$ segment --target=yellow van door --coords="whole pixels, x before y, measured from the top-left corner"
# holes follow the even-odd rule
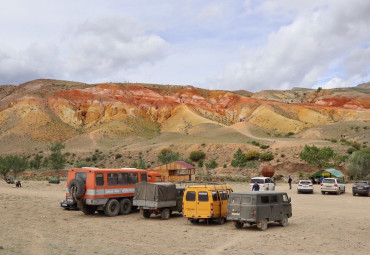
[[[191,218],[196,217],[196,209],[197,205],[196,196],[196,192],[194,191],[187,191],[184,197],[184,210],[183,212],[185,217]]]
[[[221,207],[221,217],[226,217],[227,215],[228,196],[228,192],[225,190],[221,191],[219,191]]]
[[[202,218],[209,218],[211,213],[211,207],[210,203],[211,203],[209,196],[208,191],[198,191],[198,199],[196,210],[197,210],[196,215],[197,217]]]
[[[218,191],[212,191],[213,207],[213,217],[216,218],[220,217],[222,208],[222,204],[220,199],[220,195]]]

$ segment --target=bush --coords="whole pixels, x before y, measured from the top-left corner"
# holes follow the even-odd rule
[[[198,167],[203,167],[204,163],[204,161],[203,160],[199,160],[198,163]]]
[[[294,132],[288,132],[286,135],[286,137],[289,137],[295,134]]]
[[[361,148],[361,144],[357,142],[352,142],[351,145],[353,147],[357,150],[360,150]]]
[[[223,168],[226,168],[227,166],[226,162],[223,166]]]
[[[218,164],[214,159],[205,164],[208,169],[213,169],[217,167],[218,165]]]
[[[189,158],[193,161],[198,162],[200,160],[205,158],[206,154],[204,152],[200,151],[192,151],[190,154]]]
[[[116,159],[122,158],[122,154],[116,154],[115,156],[115,160]]]
[[[74,165],[75,168],[79,168],[91,166],[90,165],[88,162],[84,161],[77,161]]]
[[[266,149],[270,147],[269,145],[260,145],[261,150],[262,149]]]
[[[250,142],[253,144],[251,145],[260,146],[260,143],[255,141]]]
[[[165,148],[166,149],[162,149],[160,153],[158,154],[157,159],[164,164],[165,164],[172,162],[177,161],[181,158],[180,157],[179,153],[176,153],[169,149]]]
[[[285,156],[285,154],[281,154],[281,157],[284,158]]]
[[[258,160],[260,157],[260,153],[256,151],[250,151],[246,153],[246,159],[249,161],[254,160]]]
[[[348,159],[347,164],[348,173],[349,173],[354,177],[360,179],[366,177],[370,174],[370,148],[366,148],[359,151],[354,152]]]
[[[353,147],[349,147],[351,148],[348,148],[347,152],[348,154],[352,154],[353,152],[357,151],[357,149]]]
[[[274,155],[273,155],[269,153],[264,153],[266,154],[261,154],[260,157],[260,159],[266,161],[270,161],[274,159]]]
[[[337,143],[337,139],[331,139],[330,141],[333,143]]]

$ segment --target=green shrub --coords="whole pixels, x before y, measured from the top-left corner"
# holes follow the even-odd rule
[[[269,145],[260,145],[261,150],[262,149],[266,149],[270,147]]]
[[[258,160],[260,157],[260,153],[256,151],[250,151],[246,153],[246,159],[249,161],[254,160]]]
[[[281,157],[284,158],[285,156],[285,154],[281,154]]]
[[[226,162],[223,166],[223,168],[226,168],[227,166]]]
[[[247,161],[246,156],[239,147],[237,151],[234,155],[231,164],[234,167],[245,167]]]
[[[351,154],[356,151],[357,151],[357,149],[353,147],[351,147],[347,149],[347,153],[350,154]]]
[[[361,148],[361,144],[357,142],[353,142],[352,141],[351,146],[358,150],[362,149]]]
[[[337,139],[331,139],[330,141],[333,143],[337,143]]]
[[[286,137],[289,137],[295,134],[294,132],[288,132],[286,135]]]
[[[79,168],[91,166],[90,165],[88,162],[84,161],[77,161],[74,165],[74,167]]]
[[[115,155],[115,159],[117,159],[122,158],[122,154],[119,154],[119,153]]]
[[[265,153],[260,155],[260,159],[266,161],[270,161],[274,159],[274,155],[273,155],[269,153]]]
[[[213,158],[212,160],[205,164],[208,169],[213,169],[217,167],[218,165],[218,164]]]
[[[200,160],[205,158],[206,154],[202,151],[192,151],[190,154],[189,158],[193,161],[198,162]]]
[[[204,161],[203,160],[199,160],[198,163],[198,167],[203,167],[204,163]]]
[[[260,146],[260,143],[255,141],[252,141],[251,144],[256,146]]]

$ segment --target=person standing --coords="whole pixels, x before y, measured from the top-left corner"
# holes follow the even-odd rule
[[[252,187],[252,191],[259,191],[259,187],[260,188],[258,183],[256,181]]]
[[[292,187],[292,179],[290,175],[289,176],[288,182],[289,184],[289,189],[293,188]]]

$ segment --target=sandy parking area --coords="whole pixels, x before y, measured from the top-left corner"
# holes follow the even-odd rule
[[[138,213],[110,218],[102,215],[87,216],[79,211],[70,211],[60,208],[59,201],[64,198],[65,184],[49,184],[44,181],[23,181],[23,188],[14,188],[1,180],[0,185],[0,254],[164,254],[308,254],[368,254],[370,249],[370,197],[352,197],[351,185],[347,184],[347,192],[342,195],[321,195],[317,184],[315,194],[297,194],[295,188],[289,191],[286,184],[278,184],[277,190],[286,191],[292,197],[293,217],[289,219],[289,225],[285,228],[272,224],[263,232],[254,227],[237,230],[230,221],[223,225],[212,224],[208,225],[202,223],[194,225],[178,214],[166,221],[156,217],[146,220]],[[243,184],[231,184],[235,191],[246,190],[248,186]]]

